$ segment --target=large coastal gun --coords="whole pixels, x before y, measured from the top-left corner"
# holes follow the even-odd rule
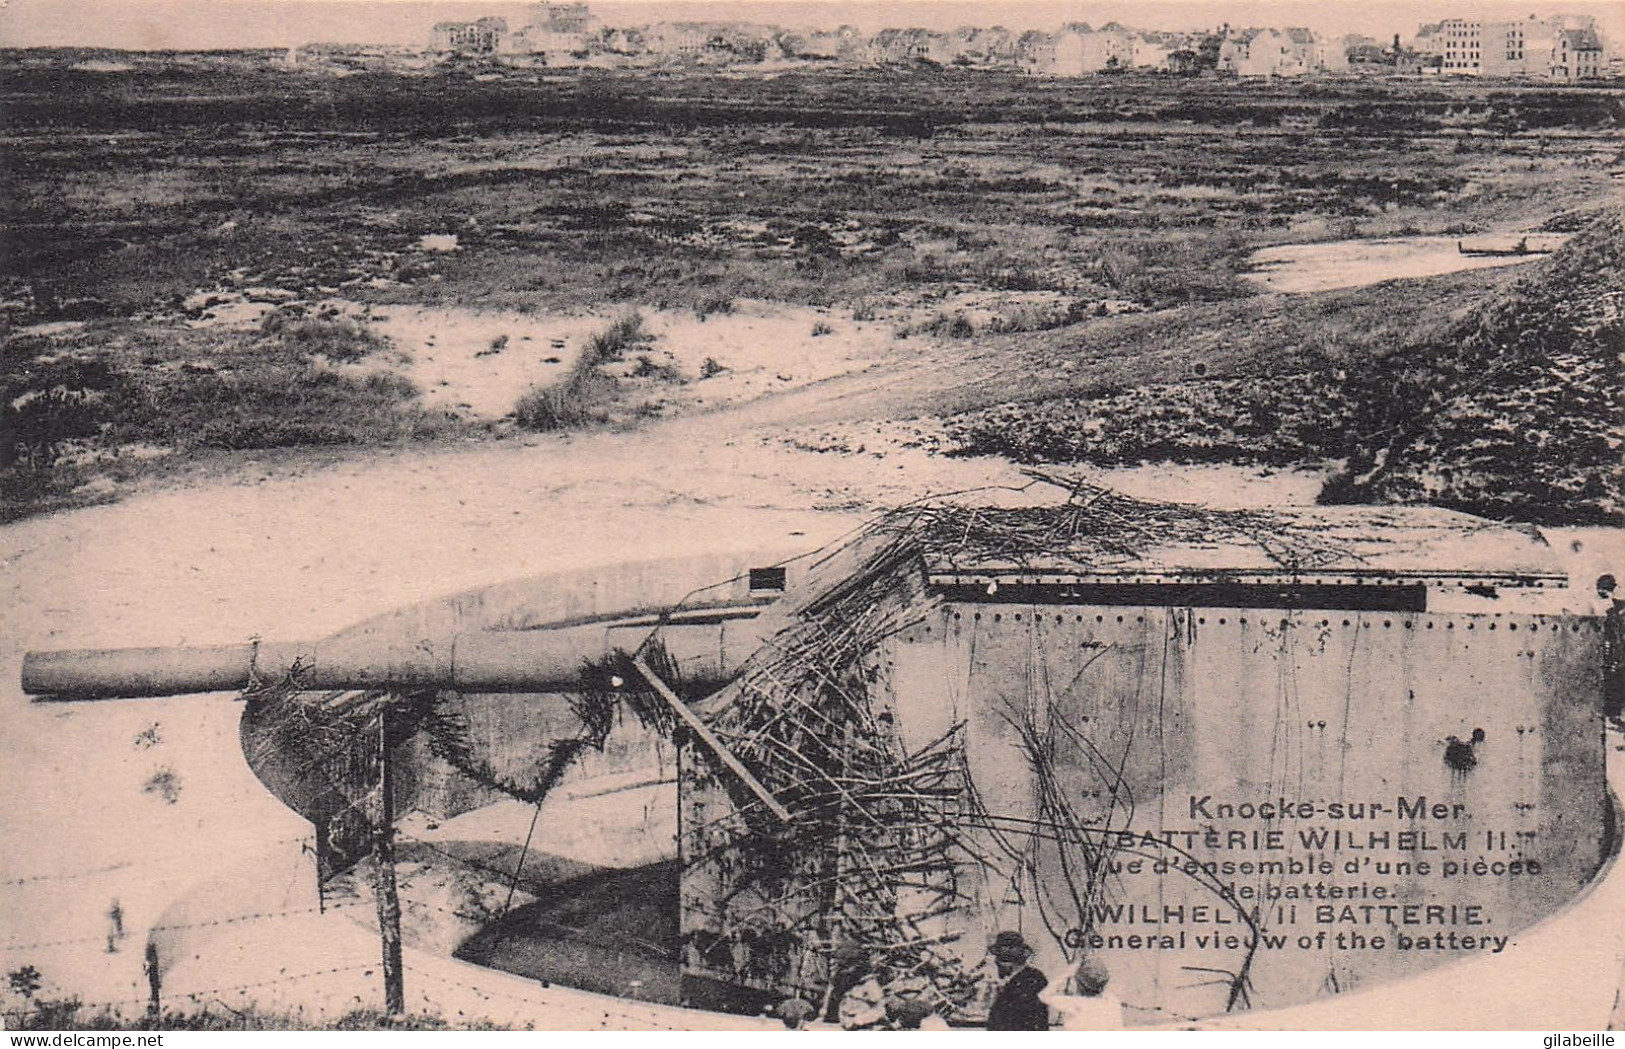
[[[772,606],[783,590],[783,569],[758,569],[720,586],[723,592],[676,608],[629,608],[521,629],[448,630],[419,622],[415,631],[399,623],[345,631],[320,641],[284,642],[253,641],[232,645],[31,651],[25,654],[21,675],[22,691],[44,702],[147,698],[249,690],[261,685],[287,682],[304,692],[375,691],[448,691],[478,695],[556,695],[605,686],[620,688],[636,675],[666,703],[697,738],[780,818],[788,813],[688,706],[691,701],[724,688],[767,636],[783,624],[782,612]],[[450,623],[480,618],[457,613]]]
[[[480,693],[558,693],[578,689],[585,663],[604,661],[618,652],[635,652],[651,629],[649,625],[591,623],[530,630],[474,631],[407,642],[392,639],[340,636],[315,642],[252,642],[235,645],[34,651],[25,654],[21,677],[23,691],[40,699],[64,701],[171,696],[241,690],[294,675],[304,691],[441,689]],[[664,624],[658,640],[689,687],[708,691],[725,683],[738,668],[730,654],[747,646],[723,643],[725,632],[737,637],[754,618],[754,610],[712,622]]]
[[[578,692],[590,667],[620,661],[630,672],[633,653],[647,654],[669,682],[690,698],[714,691],[736,676],[740,667],[785,620],[782,599],[794,571],[781,566],[742,570],[738,556],[709,555],[693,558],[627,563],[498,584],[386,613],[321,640],[287,642],[256,639],[233,645],[32,651],[24,655],[21,690],[44,701],[157,697],[244,690],[294,677],[299,690],[452,691],[474,694],[544,694]],[[777,552],[759,552],[760,562],[772,565]]]

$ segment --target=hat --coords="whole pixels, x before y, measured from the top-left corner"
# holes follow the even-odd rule
[[[788,1026],[798,1026],[813,1018],[817,1011],[812,1004],[801,998],[791,998],[780,1003],[775,1011],[780,1019]]]
[[[989,953],[996,957],[1003,957],[1018,954],[1024,959],[1033,955],[1033,950],[1026,942],[1021,934],[1016,931],[1000,931],[989,946]]]
[[[915,998],[904,998],[890,995],[885,1002],[888,1017],[896,1021],[902,1029],[918,1029],[923,1020],[934,1013],[934,1009],[927,1003]]]

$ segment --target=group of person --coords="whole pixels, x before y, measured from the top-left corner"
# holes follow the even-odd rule
[[[1019,932],[1005,931],[992,938],[988,950],[996,976],[985,1024],[987,1030],[1020,1031],[1051,1029],[1052,1011],[1066,1030],[1120,1029],[1122,1004],[1106,992],[1110,974],[1097,958],[1084,956],[1062,970],[1052,981],[1032,963],[1034,951]],[[890,978],[883,965],[862,945],[847,942],[834,952],[830,981],[818,1006],[798,997],[779,1004],[776,1013],[786,1027],[797,1030],[815,1021],[849,1030],[917,1030],[948,1029],[949,1024],[926,997],[927,984],[921,977]]]

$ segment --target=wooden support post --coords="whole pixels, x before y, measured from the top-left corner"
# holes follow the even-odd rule
[[[379,713],[379,751],[380,771],[378,816],[373,837],[374,890],[381,940],[386,1014],[393,1017],[404,1014],[404,989],[401,935],[401,910],[395,871],[393,837],[393,779],[387,730],[387,714]]]
[[[633,665],[687,726],[746,786],[781,821],[787,823],[792,819],[790,813],[744,765],[740,760],[704,723],[673,690],[662,681],[647,664],[641,653],[633,656]]]

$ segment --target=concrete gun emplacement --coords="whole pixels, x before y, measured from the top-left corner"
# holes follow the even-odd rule
[[[42,698],[86,699],[226,692],[277,682],[297,691],[438,691],[470,754],[507,775],[532,771],[556,738],[576,731],[565,698],[610,687],[656,693],[684,724],[682,733],[623,718],[620,755],[648,755],[656,773],[626,781],[668,793],[633,812],[627,832],[678,850],[683,942],[741,944],[735,930],[781,928],[762,900],[809,901],[814,874],[781,880],[751,861],[765,839],[794,845],[798,871],[860,871],[875,887],[841,904],[866,923],[923,883],[913,862],[926,830],[947,842],[923,884],[949,901],[939,919],[979,964],[985,929],[1041,921],[1001,893],[1010,876],[984,856],[1033,855],[1030,883],[1053,900],[1073,897],[1057,851],[1091,839],[1043,806],[1047,790],[1130,791],[1137,802],[1119,825],[1171,873],[1125,872],[1115,891],[1124,905],[1244,912],[1201,878],[1177,874],[1166,834],[1193,834],[1190,803],[1212,797],[1214,832],[1250,842],[1264,829],[1238,806],[1288,796],[1304,802],[1303,831],[1336,835],[1386,863],[1413,863],[1390,835],[1508,863],[1523,831],[1540,842],[1541,876],[1392,882],[1403,905],[1482,907],[1504,938],[1570,907],[1615,854],[1601,707],[1602,623],[1562,612],[1568,578],[1530,536],[1441,513],[1384,511],[1384,524],[1329,510],[1288,534],[1349,544],[1352,552],[1311,568],[1278,565],[1236,539],[1119,562],[1064,551],[1039,563],[964,552],[963,535],[985,524],[997,539],[1039,511],[979,509],[943,519],[913,547],[865,536],[776,572],[708,562],[640,564],[493,586],[377,618],[320,642],[29,653],[22,685]],[[1154,951],[1103,942],[1120,994],[1184,1016],[1230,1015],[1226,986],[1190,983],[1190,967],[1213,965],[1211,948],[1181,942]],[[326,827],[349,802],[298,776],[327,736],[274,735],[275,703],[247,704],[243,716],[251,768],[296,812]],[[443,752],[414,740],[389,752],[407,769],[404,804],[460,812],[487,795],[459,792]],[[1261,950],[1246,977],[1258,1000],[1287,1005],[1323,999],[1327,968],[1304,964],[1302,952]],[[873,791],[897,866],[841,866],[831,822],[857,810],[853,789]],[[681,978],[686,994],[752,987],[749,967],[779,961],[758,949],[685,952]],[[1419,967],[1397,951],[1348,949],[1326,959],[1350,983],[1414,976]],[[1312,907],[1270,912],[1281,937],[1325,933]],[[1327,862],[1312,841],[1292,832],[1268,863]],[[1358,826],[1329,822],[1347,798],[1376,814]],[[1540,1002],[1528,997],[1494,1015],[1514,1024]],[[1046,725],[1059,730],[1042,763],[1032,757]],[[401,720],[428,739],[440,722]],[[822,965],[809,941],[796,965]],[[1037,523],[1074,523],[1053,507]],[[1067,510],[1088,524],[1097,504]]]

